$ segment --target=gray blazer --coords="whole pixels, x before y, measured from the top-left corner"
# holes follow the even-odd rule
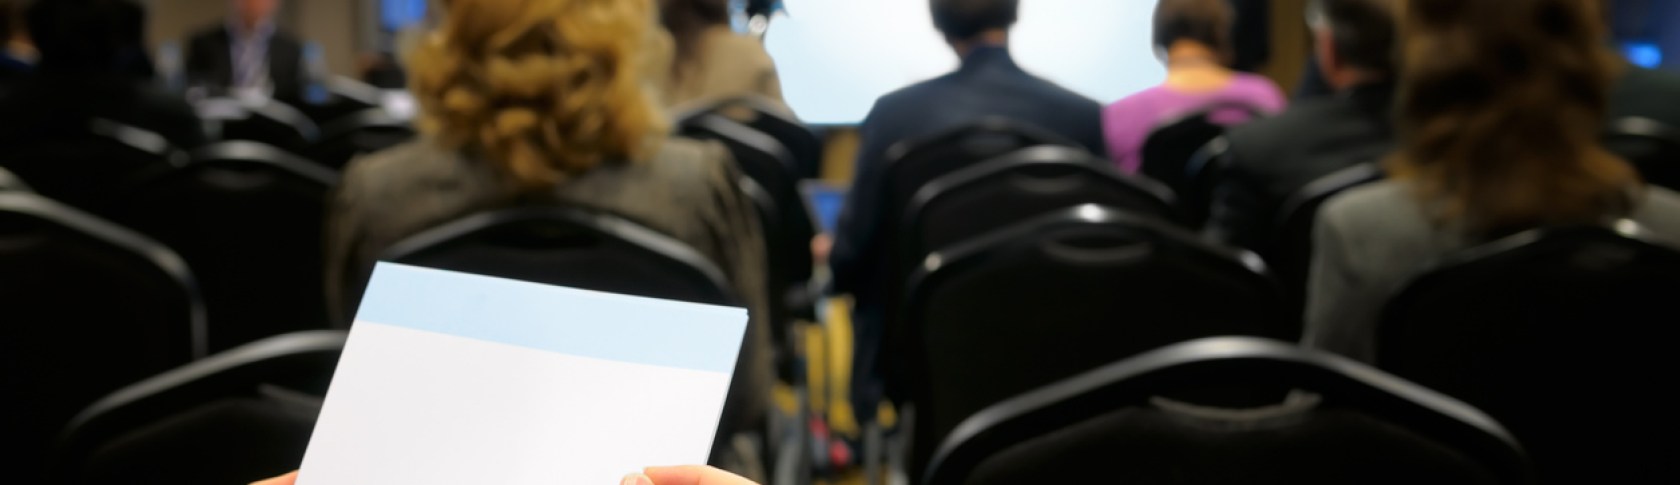
[[[1483,242],[1458,231],[1443,229],[1434,223],[1404,183],[1389,181],[1353,190],[1330,200],[1320,212],[1315,230],[1314,258],[1310,274],[1304,344],[1370,363],[1375,361],[1375,332],[1383,307],[1413,277],[1437,263],[1443,257]],[[1662,188],[1648,187],[1631,218],[1662,238],[1680,239],[1680,195]]]
[[[760,318],[769,314],[763,241],[754,207],[735,183],[740,176],[731,158],[721,145],[676,139],[666,141],[658,154],[645,162],[601,166],[557,189],[556,203],[579,206],[623,216],[686,243],[717,264],[746,303],[752,317],[737,373],[734,396],[748,397],[727,420],[739,426],[759,423],[773,378],[767,322]],[[422,140],[358,159],[351,164],[332,200],[327,230],[327,280],[329,307],[334,318],[347,318],[380,255],[392,245],[409,236],[476,212],[519,204],[511,190],[489,166]]]

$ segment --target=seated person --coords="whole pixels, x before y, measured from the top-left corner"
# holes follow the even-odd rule
[[[25,76],[32,70],[36,54],[30,41],[24,24],[22,2],[17,0],[0,0],[0,43],[5,43],[0,48],[0,86]]]
[[[1411,277],[1445,254],[1536,227],[1596,223],[1612,218],[1630,218],[1659,235],[1680,235],[1680,195],[1661,188],[1644,186],[1631,166],[1602,148],[1599,135],[1617,62],[1602,44],[1602,26],[1593,19],[1589,0],[1515,0],[1495,2],[1452,0],[1407,0],[1403,8],[1400,90],[1407,93],[1398,104],[1398,151],[1386,163],[1392,180],[1354,190],[1331,200],[1319,215],[1310,283],[1305,344],[1368,362],[1375,361],[1375,332],[1383,306]]]
[[[27,12],[28,29],[41,56],[35,73],[15,82],[0,99],[0,146],[19,147],[44,138],[87,132],[90,121],[99,118],[158,133],[179,149],[193,149],[205,143],[204,128],[190,104],[153,86],[153,67],[147,57],[144,41],[145,8],[132,0],[58,0],[33,3]]]
[[[735,184],[740,177],[726,151],[719,145],[665,138],[668,128],[647,80],[664,72],[652,0],[527,0],[454,0],[444,5],[438,30],[413,55],[410,68],[424,135],[419,140],[352,162],[329,208],[327,267],[329,308],[337,319],[349,317],[380,253],[408,236],[477,212],[526,204],[560,204],[581,206],[622,215],[688,244],[721,267],[754,316],[732,388],[726,411],[725,430],[760,424],[772,380],[768,331],[760,316],[767,315],[766,265],[754,208]]]
[[[186,76],[190,86],[209,89],[213,95],[228,92],[251,92],[264,93],[281,100],[295,100],[303,97],[307,74],[303,58],[303,44],[276,26],[276,16],[282,0],[230,0],[230,18],[195,35],[190,40],[186,56]]]
[[[1154,43],[1167,68],[1167,78],[1162,85],[1139,92],[1108,106],[1103,113],[1103,124],[1110,158],[1125,172],[1136,173],[1142,166],[1141,151],[1149,136],[1158,125],[1210,105],[1229,103],[1248,106],[1261,113],[1274,113],[1284,108],[1286,101],[1280,89],[1268,79],[1257,75],[1234,71],[1229,67],[1232,60],[1231,31],[1234,13],[1227,0],[1161,0],[1156,8],[1154,20]],[[1232,117],[1222,116],[1215,121],[1231,124],[1248,121],[1244,114]]]
[[[1376,162],[1392,148],[1391,106],[1393,101],[1394,0],[1315,0],[1310,18],[1323,79],[1336,89],[1338,95],[1317,97],[1299,102],[1280,115],[1231,129],[1228,161],[1215,196],[1209,231],[1213,239],[1240,247],[1268,251],[1281,207],[1293,194],[1320,178],[1356,164]]]
[[[1080,144],[1094,153],[1101,153],[1100,104],[1026,72],[1012,60],[1008,47],[1010,32],[1018,16],[1018,0],[931,0],[933,22],[962,61],[958,71],[901,89],[878,100],[860,128],[861,146],[857,160],[857,177],[841,217],[830,258],[834,291],[854,295],[855,357],[853,392],[859,394],[858,410],[875,409],[874,370],[886,312],[884,291],[877,282],[890,264],[889,241],[882,241],[882,225],[898,223],[897,214],[886,214],[885,172],[888,148],[903,141],[948,130],[994,116],[1008,118],[1048,130]]]
[[[729,1],[725,0],[660,0],[662,20],[674,43],[675,56],[667,83],[664,102],[674,107],[744,95],[758,95],[783,104],[780,80],[773,61],[759,39],[734,33],[730,25]]]

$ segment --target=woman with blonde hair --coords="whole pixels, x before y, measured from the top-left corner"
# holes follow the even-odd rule
[[[1604,46],[1594,0],[1411,0],[1403,2],[1398,151],[1385,163],[1392,180],[1353,191],[1331,200],[1319,215],[1308,306],[1306,344],[1370,362],[1374,359],[1374,333],[1381,308],[1409,277],[1447,253],[1533,228],[1590,224],[1629,217],[1659,235],[1680,236],[1680,195],[1643,184],[1632,167],[1600,146],[1599,136],[1618,63]]]
[[[722,146],[670,138],[650,81],[665,73],[669,45],[658,25],[653,0],[451,0],[440,3],[440,23],[412,56],[412,89],[421,107],[421,139],[353,162],[334,197],[328,228],[328,294],[335,317],[348,317],[380,253],[403,238],[475,212],[518,205],[551,204],[579,206],[618,214],[678,239],[707,256],[723,270],[754,316],[730,393],[723,430],[760,423],[771,380],[768,331],[758,317],[766,314],[765,264],[756,213],[734,182],[740,177]]]

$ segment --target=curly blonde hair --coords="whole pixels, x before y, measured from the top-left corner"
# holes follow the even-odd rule
[[[663,35],[651,0],[445,0],[438,5],[444,13],[439,27],[413,52],[411,86],[421,105],[420,128],[446,147],[461,150],[496,166],[516,188],[526,191],[545,191],[605,163],[624,163],[646,158],[668,128],[649,82],[656,82],[669,58],[669,40]]]

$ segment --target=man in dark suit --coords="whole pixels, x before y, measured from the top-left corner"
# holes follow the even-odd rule
[[[1093,153],[1105,153],[1101,129],[1101,107],[1096,102],[1027,73],[1014,62],[1008,49],[1009,33],[1017,18],[1019,0],[931,0],[932,17],[936,26],[961,59],[961,67],[955,72],[902,89],[879,99],[860,128],[861,144],[856,166],[858,174],[839,223],[830,260],[835,291],[853,295],[855,338],[853,390],[861,417],[870,417],[881,392],[875,373],[885,313],[885,289],[876,283],[889,266],[889,241],[882,240],[882,226],[896,220],[895,214],[886,214],[885,172],[888,149],[900,142],[996,116],[1034,125],[1080,143]]]
[[[218,91],[272,90],[273,97],[285,99],[301,98],[305,84],[306,70],[304,64],[302,43],[277,28],[275,18],[281,0],[231,0],[231,17],[224,23],[209,28],[195,35],[190,41],[186,61],[187,76],[191,85]]]
[[[1229,163],[1217,188],[1209,231],[1211,238],[1240,247],[1267,251],[1283,204],[1292,195],[1319,178],[1361,163],[1376,162],[1392,148],[1391,110],[1395,70],[1395,0],[1315,0],[1309,8],[1323,79],[1337,94],[1303,100],[1280,115],[1236,128],[1230,135]]]

